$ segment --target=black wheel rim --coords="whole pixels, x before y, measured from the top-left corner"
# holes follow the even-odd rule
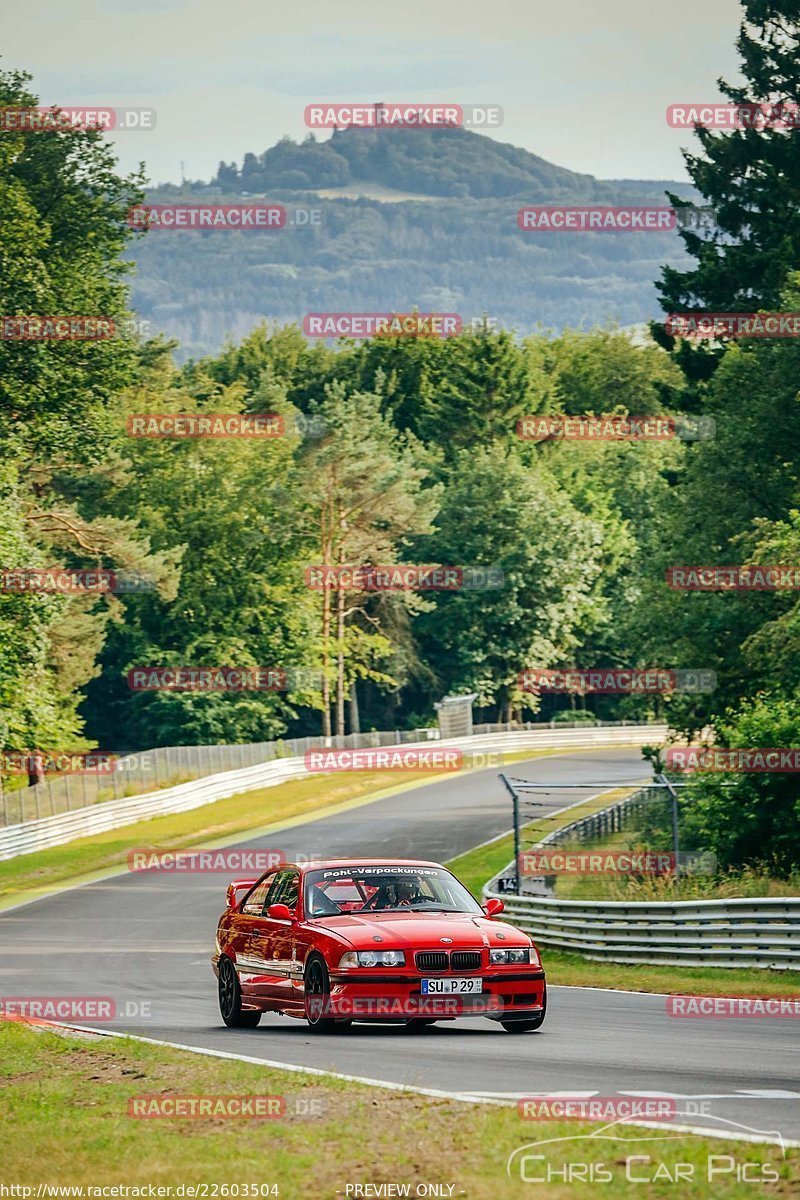
[[[321,966],[318,962],[313,962],[309,967],[305,985],[306,999],[306,1010],[307,1018],[310,1024],[317,1024],[322,1018],[323,1005],[322,998],[325,994],[324,978]]]
[[[228,1018],[234,1013],[236,984],[234,969],[226,958],[220,970],[219,981],[219,999],[221,1012],[224,1018]]]

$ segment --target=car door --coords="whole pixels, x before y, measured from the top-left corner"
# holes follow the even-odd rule
[[[249,983],[253,995],[262,1000],[279,1001],[288,991],[288,976],[287,965],[281,957],[285,950],[276,946],[275,937],[284,923],[267,918],[266,914],[270,905],[281,902],[293,874],[298,874],[290,869],[284,868],[276,871],[262,901],[259,913],[253,917],[247,954],[247,960],[253,975]]]
[[[263,911],[267,896],[274,883],[278,870],[274,869],[266,874],[256,885],[245,899],[240,912],[235,914],[229,946],[232,950],[243,995],[253,994],[254,965],[252,961],[252,939],[253,931]]]
[[[300,891],[300,872],[293,868],[284,868],[273,895],[271,889],[264,910],[264,938],[265,958],[269,957],[270,989],[271,999],[291,1003],[291,980],[296,970],[296,955],[294,943],[297,926],[296,920],[286,920],[266,916],[266,910],[273,904],[284,904],[295,917]]]

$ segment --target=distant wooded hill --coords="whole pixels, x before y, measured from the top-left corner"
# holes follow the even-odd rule
[[[457,312],[466,320],[486,314],[500,325],[525,333],[537,328],[589,327],[614,321],[628,326],[658,315],[654,283],[662,263],[683,264],[685,256],[677,233],[529,233],[517,229],[517,208],[524,203],[666,204],[665,188],[692,199],[692,186],[669,181],[601,180],[556,166],[528,151],[462,129],[416,130],[349,128],[324,141],[283,139],[260,155],[246,153],[241,167],[222,163],[213,181],[161,186],[150,193],[150,201],[261,198],[320,211],[321,225],[291,226],[279,232],[150,232],[134,248],[138,269],[132,296],[140,316],[181,342],[181,356],[195,356],[217,349],[227,337],[240,338],[260,321],[299,322],[308,311],[406,311],[412,308]]]

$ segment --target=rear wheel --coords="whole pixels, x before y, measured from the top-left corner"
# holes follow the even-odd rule
[[[239,1028],[255,1028],[259,1023],[262,1013],[252,1010],[243,1010],[241,989],[236,971],[229,957],[223,956],[219,961],[218,995],[220,1012],[225,1026]]]
[[[305,972],[305,1009],[307,1022],[311,1030],[317,1033],[331,1033],[338,1027],[336,1020],[324,1014],[329,1011],[330,981],[326,965],[320,957],[314,956],[307,965]]]

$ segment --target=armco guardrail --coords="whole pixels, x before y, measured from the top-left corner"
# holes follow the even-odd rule
[[[146,818],[191,810],[238,793],[274,786],[307,773],[303,757],[278,759],[188,782],[153,793],[102,802],[52,816],[0,828],[0,861],[127,825]],[[475,752],[498,751],[512,752],[530,748],[587,748],[601,744],[638,745],[663,741],[667,733],[666,725],[616,724],[612,726],[592,726],[580,728],[545,728],[480,735],[447,741],[447,745]],[[431,739],[414,743],[404,743],[404,747],[431,748]],[[325,748],[316,738],[313,748]]]
[[[495,889],[496,882],[504,870],[484,887],[484,898],[495,896],[503,900],[507,917],[544,946],[576,952],[590,959],[627,963],[660,963],[667,965],[800,969],[800,897],[639,902],[573,901],[544,896],[512,895]],[[625,814],[639,807],[641,793],[636,793],[620,802],[548,835],[539,844],[550,844],[599,833],[604,829],[619,828]]]
[[[504,901],[507,917],[542,945],[580,953],[587,958],[618,962],[694,966],[787,968],[800,969],[800,898],[772,899],[742,899],[640,903],[563,901],[544,897],[500,895],[490,887],[484,890],[487,897],[496,895]]]

